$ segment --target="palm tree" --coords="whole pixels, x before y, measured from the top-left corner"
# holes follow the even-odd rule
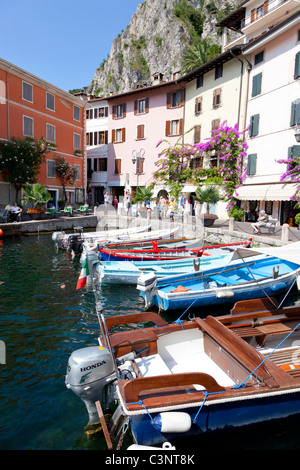
[[[150,201],[153,200],[153,185],[151,185],[147,187],[138,187],[136,193],[131,202],[134,204],[137,202],[140,202],[144,204],[145,206],[146,201]]]
[[[22,201],[25,203],[33,204],[34,208],[35,207],[39,205],[46,204],[51,198],[51,194],[47,191],[43,185],[38,183],[34,184],[26,183],[24,189],[24,195]]]
[[[206,214],[210,214],[210,209],[209,205],[212,204],[216,204],[221,198],[218,191],[215,186],[206,186],[208,187],[201,188],[199,187],[196,192],[196,196],[194,196],[194,200],[198,201],[201,204],[206,203]]]
[[[199,67],[210,60],[221,52],[221,48],[218,44],[214,43],[208,38],[200,39],[190,44],[184,54],[183,59],[183,72],[187,73]]]

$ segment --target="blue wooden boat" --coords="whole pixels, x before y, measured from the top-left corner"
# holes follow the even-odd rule
[[[296,281],[300,272],[300,260],[296,261],[296,250],[290,249],[291,255],[288,259],[284,259],[287,247],[273,248],[272,255],[267,255],[271,249],[254,250],[250,249],[244,251],[248,259],[246,263],[241,254],[243,250],[238,249],[229,264],[224,265],[222,269],[214,267],[199,273],[191,273],[161,278],[156,278],[155,274],[141,274],[138,280],[137,287],[145,300],[145,308],[148,309],[152,306],[156,306],[161,311],[176,310],[206,306],[212,304],[221,304],[281,294],[287,291]],[[249,262],[249,256],[254,258]]]
[[[152,312],[106,317],[99,315],[100,331],[99,344],[74,351],[69,359],[66,377],[66,386],[83,400],[87,408],[90,426],[102,421],[107,444],[110,450],[118,445],[120,433],[129,425],[136,446],[155,446],[196,435],[201,448],[201,434],[223,429],[230,430],[252,424],[300,415],[300,308],[296,306],[282,307],[274,298],[237,302],[229,315],[219,317],[209,316],[204,319],[199,317],[169,324],[158,315]],[[103,417],[115,400],[118,405],[107,425]],[[145,321],[152,326],[144,327]]]
[[[137,285],[138,279],[141,273],[146,274],[154,273],[157,278],[162,278],[174,275],[199,272],[215,266],[220,268],[230,261],[232,255],[226,253],[213,256],[204,256],[201,258],[190,258],[166,260],[148,261],[100,261],[93,264],[94,268],[94,279],[102,284],[108,285],[113,284],[118,284]]]

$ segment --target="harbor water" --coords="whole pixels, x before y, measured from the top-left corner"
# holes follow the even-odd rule
[[[96,439],[89,439],[83,430],[88,421],[84,403],[65,387],[65,375],[69,356],[76,349],[97,344],[99,329],[92,289],[86,287],[76,292],[76,285],[80,270],[80,261],[64,251],[56,251],[50,235],[42,235],[0,240],[0,339],[5,345],[5,363],[0,363],[0,450],[107,450],[105,439],[101,436]],[[292,418],[270,424],[266,423],[238,431],[224,430],[215,434],[203,436],[196,441],[180,439],[176,444],[177,451],[194,453],[201,449],[280,450],[295,450],[299,448],[300,436],[299,419]],[[104,315],[116,315],[144,311],[144,303],[135,287],[113,286],[99,286],[98,296],[103,308]],[[292,295],[289,303],[300,303],[300,297]],[[130,444],[130,436],[123,442]]]

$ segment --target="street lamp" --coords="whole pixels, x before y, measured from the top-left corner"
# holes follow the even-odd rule
[[[295,133],[295,138],[298,143],[300,143],[300,117],[297,121]]]
[[[138,182],[139,178],[139,174],[141,174],[141,167],[140,163],[143,163],[145,159],[144,157],[145,151],[143,148],[138,152],[135,150],[132,151],[132,155],[133,155],[132,159],[132,163],[135,164],[136,164],[137,184],[137,190],[139,186]]]

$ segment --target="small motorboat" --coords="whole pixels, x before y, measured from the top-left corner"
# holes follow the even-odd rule
[[[75,350],[69,358],[66,376],[66,386],[82,399],[87,408],[90,428],[101,420],[107,444],[110,449],[117,448],[125,429],[129,427],[136,446],[153,446],[179,442],[191,436],[197,437],[201,446],[201,434],[224,429],[228,430],[300,414],[300,308],[296,306],[282,307],[274,298],[237,302],[229,315],[215,317],[210,315],[205,318],[195,317],[186,321],[180,320],[169,324],[156,313],[148,312],[107,317],[98,312],[101,333],[97,345]],[[107,423],[103,418],[103,413],[111,413]],[[115,403],[114,413],[109,408]]]
[[[151,225],[141,226],[119,229],[89,232],[84,232],[81,227],[74,227],[74,233],[70,234],[60,231],[53,232],[52,239],[57,247],[57,248],[62,249],[71,249],[77,254],[82,251],[82,243],[85,241],[100,243],[102,243],[110,239],[123,235],[136,234],[142,232],[147,232],[151,229]]]
[[[297,280],[300,273],[300,259],[297,260],[296,253],[300,242],[296,242],[293,250],[290,246],[270,249],[237,249],[230,260],[220,268],[214,266],[198,273],[192,272],[181,275],[175,275],[157,278],[154,272],[140,275],[137,284],[137,288],[145,299],[145,309],[155,306],[161,311],[188,309],[202,306],[230,303],[242,300],[278,295],[288,291]],[[243,258],[247,256],[247,262]]]

